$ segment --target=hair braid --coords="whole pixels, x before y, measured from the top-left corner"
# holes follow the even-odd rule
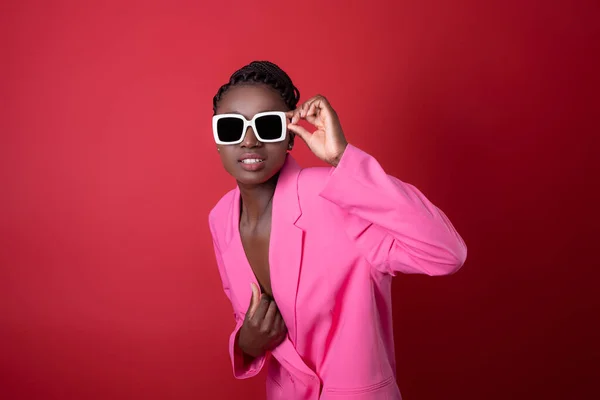
[[[269,86],[279,92],[283,100],[290,110],[295,110],[300,96],[299,90],[294,86],[290,77],[280,68],[275,64],[268,61],[254,61],[249,64],[241,68],[232,74],[228,82],[220,87],[213,99],[213,113],[216,114],[217,105],[226,91],[231,87],[236,85],[249,83],[254,84],[264,84]]]

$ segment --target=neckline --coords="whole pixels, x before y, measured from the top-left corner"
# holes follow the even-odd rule
[[[236,243],[243,255],[246,272],[249,276],[251,281],[258,287],[260,294],[268,294],[263,289],[248,259],[243,243],[240,230],[241,216],[241,201],[242,203],[241,193],[239,187],[236,186],[234,200],[234,231],[233,231]],[[279,184],[279,178],[271,202],[271,224],[269,237],[268,260],[269,278],[271,285],[272,297],[275,297],[275,293],[272,270],[272,253],[273,235],[272,235],[274,219],[274,210]]]

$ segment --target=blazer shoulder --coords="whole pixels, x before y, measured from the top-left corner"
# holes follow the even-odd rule
[[[333,167],[310,167],[308,168],[303,168],[300,172],[298,178],[298,194],[301,199],[306,196],[312,196],[317,195],[322,191],[326,184],[333,169]]]

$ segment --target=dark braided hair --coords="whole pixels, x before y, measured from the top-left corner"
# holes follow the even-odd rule
[[[295,109],[299,100],[300,95],[299,91],[293,84],[289,76],[279,67],[275,64],[268,61],[254,61],[249,64],[241,68],[232,74],[228,83],[221,86],[213,99],[213,113],[216,114],[217,105],[226,91],[231,87],[240,84],[264,84],[269,86],[279,92],[290,111]]]

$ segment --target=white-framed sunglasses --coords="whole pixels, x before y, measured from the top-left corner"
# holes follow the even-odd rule
[[[221,145],[238,144],[244,140],[248,127],[252,126],[255,135],[258,140],[265,143],[279,142],[285,140],[287,129],[287,120],[285,112],[275,111],[257,113],[250,121],[240,114],[222,114],[213,116],[212,123],[213,132],[216,143]]]

